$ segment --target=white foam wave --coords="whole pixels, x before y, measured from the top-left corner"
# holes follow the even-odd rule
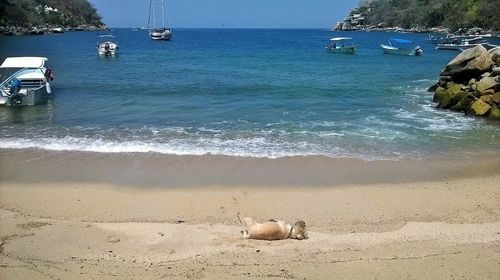
[[[192,141],[178,139],[165,143],[137,141],[128,141],[124,142],[99,139],[65,137],[60,138],[21,139],[17,138],[0,139],[0,149],[39,149],[57,151],[73,151],[107,153],[156,153],[178,155],[190,155],[197,156],[206,154],[261,158],[279,158],[293,156],[326,156],[338,158],[359,158],[367,160],[384,159],[395,159],[395,155],[399,157],[394,151],[388,151],[387,155],[379,152],[361,151],[359,147],[350,150],[345,147],[319,144],[306,141],[288,142],[271,141],[262,137],[257,137],[246,139],[219,139],[215,138]]]

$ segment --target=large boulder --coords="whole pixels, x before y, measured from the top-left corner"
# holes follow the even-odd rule
[[[433,101],[438,103],[437,107],[441,109],[447,108],[451,108],[453,110],[462,110],[470,104],[471,100],[467,98],[469,94],[464,91],[464,85],[460,84],[456,84],[452,82],[447,83],[447,88],[442,87],[438,87],[435,92],[434,96]],[[461,103],[456,106],[457,103]],[[471,98],[474,99],[474,97]]]
[[[495,106],[492,106],[488,115],[491,118],[500,119],[500,109]]]
[[[494,102],[492,96],[493,95],[484,95],[479,98],[480,99],[489,104],[490,105],[492,105]]]
[[[449,103],[454,105],[450,106],[450,110],[461,111],[463,111],[469,107],[471,103],[478,99],[474,97],[474,96],[463,91],[458,93],[452,98],[451,99]]]
[[[441,73],[441,76],[452,76],[453,80],[457,82],[467,83],[471,78],[478,78],[484,73],[488,71],[493,67],[494,63],[492,59],[492,53],[488,52],[481,44],[477,46],[466,50],[461,53],[450,62]]]
[[[496,47],[488,51],[492,55],[492,59],[496,64],[498,66],[500,66],[500,47]]]
[[[489,89],[496,89],[499,85],[498,79],[495,77],[485,77],[480,80],[480,81],[476,83],[476,90],[482,93],[483,92]]]
[[[471,105],[468,109],[466,113],[469,115],[479,116],[483,116],[488,113],[488,112],[491,108],[491,106],[487,103],[484,101],[480,99],[479,99],[474,102]]]
[[[497,92],[493,94],[492,97],[493,101],[498,104],[500,104],[500,92]]]
[[[500,74],[500,66],[496,66],[498,67],[495,67],[492,69],[491,76],[499,76]]]
[[[447,107],[450,105],[451,97],[451,96],[446,89],[442,87],[438,87],[435,92],[433,99],[434,102],[438,103],[437,107],[442,109]]]
[[[447,91],[452,95],[454,95],[459,92],[463,90],[464,86],[463,84],[458,84],[451,82],[450,81],[447,85]]]

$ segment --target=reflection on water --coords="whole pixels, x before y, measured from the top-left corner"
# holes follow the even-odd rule
[[[53,100],[50,97],[46,104],[43,104],[35,106],[6,106],[0,108],[0,123],[8,126],[8,124],[21,125],[27,124],[31,125],[40,124],[49,124],[53,123],[56,114]]]

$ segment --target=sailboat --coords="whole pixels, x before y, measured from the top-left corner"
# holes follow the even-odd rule
[[[156,9],[155,0],[150,0],[150,6],[148,22],[149,34],[150,38],[154,40],[170,40],[172,35],[172,31],[170,28],[166,28],[165,25],[164,4],[164,0],[161,0],[161,8],[162,22],[163,24],[161,28],[157,28],[156,25]],[[151,19],[152,21],[152,26],[151,23]]]

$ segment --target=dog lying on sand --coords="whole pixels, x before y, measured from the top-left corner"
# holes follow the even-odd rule
[[[242,223],[246,226],[245,230],[241,231],[245,239],[277,240],[289,239],[296,239],[300,240],[304,239],[308,239],[305,222],[301,220],[297,221],[293,226],[285,221],[279,220],[271,220],[265,223],[259,223],[255,221],[249,217],[244,217]]]

